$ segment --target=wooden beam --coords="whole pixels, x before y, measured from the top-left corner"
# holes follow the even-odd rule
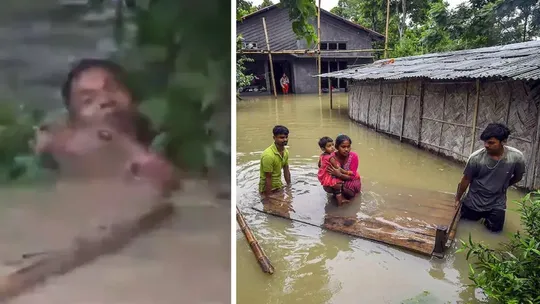
[[[271,75],[271,80],[272,86],[274,93],[274,97],[278,98],[277,97],[277,89],[275,76],[273,66],[272,55],[270,49],[271,51],[268,35],[265,17],[262,18],[262,19],[265,36],[265,38],[267,46],[269,60]]]
[[[403,139],[404,129],[405,119],[405,115],[407,99],[407,94],[409,81],[407,80],[405,83],[405,91],[402,109],[402,118],[401,122],[400,139],[400,143]]]
[[[420,92],[419,111],[419,116],[418,129],[417,146],[420,147],[421,143],[421,137],[423,121],[423,113],[424,99],[424,95],[425,83],[423,79],[421,81],[420,88]]]
[[[480,88],[481,84],[480,83],[480,79],[476,79],[476,98],[473,116],[472,128],[471,137],[471,144],[469,154],[471,154],[474,152],[474,148],[476,140],[476,135],[477,121],[479,104],[480,96]]]
[[[369,52],[381,52],[385,49],[360,49],[338,50],[321,50],[299,49],[297,50],[288,50],[270,51],[274,54],[300,54],[298,55],[306,54],[310,55],[321,54],[348,53]],[[237,51],[237,54],[265,54],[269,52],[268,50],[260,49],[255,50],[251,49],[242,49]]]
[[[383,99],[382,82],[382,78],[379,82],[379,91],[380,97],[379,108],[377,112],[376,126],[375,130],[378,132],[379,131],[379,127],[381,112],[382,105]]]
[[[447,86],[444,87],[443,100],[443,106],[442,117],[442,121],[445,122],[445,112],[446,100],[447,90]],[[444,123],[441,123],[441,127],[439,135],[439,141],[438,145],[441,146],[442,142],[442,137],[443,133]]]
[[[448,236],[446,232],[448,228],[447,226],[437,226],[436,231],[434,246],[432,255],[438,258],[443,258],[444,256],[445,247],[447,239],[447,235]]]
[[[330,89],[329,89],[330,105],[330,109],[333,109],[333,93],[331,88],[332,88],[331,80],[329,77],[328,81],[328,85]]]
[[[321,73],[321,64],[322,66],[321,59],[320,49],[321,41],[321,20],[320,16],[321,12],[321,0],[319,0],[318,3],[317,24],[317,28],[318,32],[317,36],[318,40],[317,46],[318,50],[318,55],[317,59],[318,65],[318,75],[322,74]],[[318,95],[321,96],[322,92],[322,82],[321,77],[318,77]]]
[[[533,147],[531,155],[532,159],[532,163],[530,167],[533,170],[531,186],[532,189],[536,189],[540,188],[540,184],[537,185],[535,184],[537,176],[536,172],[537,172],[536,167],[540,165],[537,161],[540,156],[540,150],[539,152],[540,146],[540,107],[539,107],[537,115],[536,135],[532,146]],[[535,102],[532,99],[531,102]]]

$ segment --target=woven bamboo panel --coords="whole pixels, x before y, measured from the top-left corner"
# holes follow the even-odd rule
[[[382,95],[380,89],[380,85],[378,84],[373,84],[370,89],[371,91],[370,100],[369,105],[370,103],[369,118],[368,123],[370,126],[378,128],[379,113],[380,111],[381,101]]]
[[[489,123],[498,122],[506,123],[508,108],[508,103],[510,102],[511,92],[508,85],[499,81],[498,83],[483,83],[480,88],[480,98],[478,107],[477,128],[479,128],[477,131],[475,141],[475,150],[479,149],[483,147],[483,143],[480,139],[480,135],[483,130]]]
[[[462,85],[468,93],[468,97],[466,111],[466,119],[467,125],[472,125],[473,121],[474,112],[475,104],[477,96],[476,90],[476,86],[474,83]],[[472,137],[472,128],[468,128],[466,135],[464,139],[463,148],[464,161],[466,161],[471,151],[472,140],[471,135]]]
[[[456,84],[450,84],[445,86],[446,93],[444,98],[444,121],[451,123],[466,125],[466,126],[462,126],[449,124],[444,124],[442,130],[440,139],[440,146],[448,150],[440,151],[443,153],[456,159],[463,159],[469,152],[464,150],[464,144],[466,137],[470,136],[471,128],[467,126],[470,125],[467,121],[468,91],[469,87]]]
[[[353,120],[358,121],[359,119],[359,109],[361,101],[361,93],[363,86],[358,82],[354,82],[350,83],[352,84],[349,89],[349,110],[350,114],[349,115]]]
[[[390,133],[396,135],[400,135],[401,131],[401,124],[403,112],[403,103],[405,98],[404,93],[405,95],[405,82],[399,82],[397,83],[393,83],[393,93],[391,97],[391,104],[390,127]]]
[[[426,82],[424,90],[424,95],[423,116],[443,121],[443,108],[444,90],[444,86],[427,83]],[[426,143],[432,148],[439,145],[440,132],[442,127],[442,123],[424,119],[422,123],[421,138],[421,142]]]
[[[390,112],[391,102],[392,86],[388,84],[383,84],[381,89],[382,93],[382,100],[380,113],[379,124],[379,129],[388,133],[390,129]]]
[[[513,145],[523,152],[527,163],[533,165],[536,154],[533,150],[533,146],[536,133],[538,117],[538,106],[533,97],[530,87],[519,81],[515,81],[507,83],[511,90],[511,101],[507,118],[507,124],[512,132],[512,137],[520,138],[524,140],[510,138],[508,144]],[[534,170],[528,170],[524,179],[518,186],[522,184],[532,188],[534,183]]]
[[[481,83],[477,117],[474,151],[483,147],[483,143],[480,139],[480,134],[489,123],[500,122],[507,124],[512,132],[507,144],[522,151],[527,161],[527,174],[523,181],[517,185],[536,189],[540,188],[540,152],[534,151],[538,121],[540,113],[540,82],[526,83],[519,81]],[[421,136],[421,146],[465,162],[471,151],[473,117],[477,96],[475,83],[436,83],[424,82],[423,113]],[[400,136],[406,81],[383,83],[380,87],[374,83],[357,83],[351,90],[353,100],[350,111],[352,118],[374,127],[378,121],[378,130]],[[414,139],[418,138],[418,124],[420,111],[420,81],[411,81],[407,88],[407,103],[405,108],[404,137]],[[369,116],[365,112],[369,108]]]

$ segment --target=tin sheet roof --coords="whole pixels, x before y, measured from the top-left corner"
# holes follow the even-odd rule
[[[389,59],[379,60],[371,64],[339,71],[314,76],[316,77],[339,78],[355,80],[382,79],[394,79],[417,78],[423,77],[433,79],[489,78],[493,77],[526,80],[540,80],[540,40],[528,42],[474,49],[397,58],[391,63]]]

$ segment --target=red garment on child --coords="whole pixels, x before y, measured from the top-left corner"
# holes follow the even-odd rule
[[[334,154],[330,154],[322,153],[319,160],[320,164],[320,167],[318,171],[318,178],[322,186],[326,186],[331,187],[335,186],[338,183],[342,183],[343,181],[334,176],[327,172],[327,168],[330,164],[331,166],[330,159],[333,155]]]

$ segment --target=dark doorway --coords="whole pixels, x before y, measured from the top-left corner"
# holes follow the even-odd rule
[[[289,79],[289,94],[294,93],[294,87],[293,83],[294,83],[293,75],[291,67],[291,63],[288,61],[274,61],[273,64],[275,79],[274,79],[278,95],[279,94],[283,94],[283,92],[280,84],[280,80],[284,73],[286,74]]]

